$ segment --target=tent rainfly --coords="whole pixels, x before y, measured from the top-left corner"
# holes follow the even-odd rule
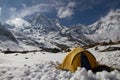
[[[77,67],[83,67],[87,69],[85,70],[91,70],[97,67],[98,65],[98,64],[95,57],[88,51],[84,49],[79,47],[80,48],[73,48],[68,54],[65,58],[60,66],[60,68],[64,70],[68,70],[72,72],[75,72],[77,69]]]

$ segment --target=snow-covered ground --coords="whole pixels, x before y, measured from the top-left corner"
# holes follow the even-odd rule
[[[97,60],[100,64],[104,64],[108,66],[120,69],[120,51],[115,51],[103,52],[99,52],[99,51],[107,48],[111,46],[98,46],[98,49],[100,50],[95,51],[95,48],[89,49],[90,53],[91,51],[92,53],[96,58]],[[120,45],[111,45],[114,47],[120,47]]]
[[[20,53],[12,54],[6,54],[0,53],[0,80],[120,80],[120,72],[116,70],[109,72],[105,71],[94,73],[91,70],[87,71],[83,68],[78,67],[78,70],[74,73],[69,72],[71,71],[64,71],[55,68],[61,63],[64,58],[66,54],[67,53],[59,53],[53,54],[55,53],[39,52],[32,53],[34,52],[27,54],[18,54]],[[90,48],[92,49],[88,49],[89,51],[93,53],[93,54],[96,58],[99,63],[108,65],[109,66],[116,67],[114,68],[119,68],[120,64],[120,51],[103,52],[95,51],[94,48]],[[106,48],[104,47],[99,46],[98,48],[102,50],[102,49]],[[119,46],[118,44],[117,46]]]
[[[22,67],[27,64],[28,65],[33,66],[31,65],[39,64],[41,62],[52,61],[56,62],[57,61],[62,62],[62,61],[64,58],[66,54],[60,53],[55,54],[55,53],[41,52],[36,52],[34,53],[33,51],[32,53],[24,54],[18,54],[20,53],[12,54],[5,54],[5,56],[2,52],[0,55],[0,59],[3,59],[1,61],[2,65],[1,63],[0,66],[7,66],[12,67],[10,66],[18,67]]]

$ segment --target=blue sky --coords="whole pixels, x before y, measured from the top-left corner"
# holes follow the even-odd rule
[[[59,19],[62,24],[65,25],[66,25],[81,24],[89,25],[89,24],[93,23],[99,19],[104,16],[111,10],[119,9],[120,7],[120,0],[0,0],[0,21],[3,22],[4,22],[10,19],[13,19],[17,17],[21,18],[25,18],[29,16],[34,15],[38,13],[41,13],[52,19],[55,18]]]

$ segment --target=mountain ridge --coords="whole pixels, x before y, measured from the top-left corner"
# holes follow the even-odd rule
[[[76,27],[72,28],[74,27],[69,28],[61,25],[58,20],[52,19],[50,19],[40,14],[38,15],[37,15],[29,22],[30,26],[26,27],[24,22],[26,22],[26,20],[19,19],[19,20],[24,21],[22,26],[20,27],[15,27],[12,29],[11,29],[17,39],[28,45],[32,45],[38,47],[56,48],[59,48],[60,49],[65,46],[70,47],[77,45],[75,44],[82,45],[80,46],[86,45],[92,42],[92,41],[86,38],[81,32],[83,29],[86,29],[82,27],[83,26],[81,25],[77,25],[75,30],[74,28]],[[82,26],[80,27],[83,28],[82,30],[81,28],[81,31],[76,32],[77,31],[77,27],[80,26]],[[15,26],[17,25],[13,23],[13,24],[10,25]],[[9,22],[9,23],[16,22],[18,21],[11,21],[13,22]],[[62,45],[62,47],[61,47],[57,45]],[[82,34],[81,35],[81,36],[78,35]],[[83,31],[84,32],[86,30]]]
[[[114,41],[120,40],[119,32],[120,30],[120,25],[119,27],[120,21],[120,10],[114,10],[116,11],[112,11],[107,15],[94,23],[88,26],[87,26],[80,24],[73,25],[68,27],[64,26],[63,27],[59,21],[59,20],[54,19],[50,19],[45,16],[46,15],[38,14],[30,20],[28,21],[24,19],[20,18],[15,19],[10,22],[9,20],[8,24],[13,28],[10,28],[10,29],[18,41],[19,41],[26,45],[33,46],[41,48],[41,47],[48,48],[55,48],[62,49],[67,47],[68,48],[77,46],[75,45],[83,46],[88,45],[95,42],[102,42],[111,40]],[[18,23],[20,24],[17,24]]]
[[[107,42],[111,40],[114,41],[119,41],[120,39],[120,9],[116,9],[118,10],[113,10],[108,13],[105,17],[103,17],[99,20],[92,24],[88,26],[90,33],[87,37],[88,37],[92,40],[96,42],[102,42],[106,41]]]

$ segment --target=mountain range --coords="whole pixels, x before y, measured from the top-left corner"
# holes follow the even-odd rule
[[[7,23],[2,25],[0,25],[0,40],[1,42],[5,42],[3,36],[7,37],[6,41],[9,42],[9,41],[14,43],[14,45],[18,45],[18,48],[24,48],[23,45],[26,46],[33,46],[35,47],[44,49],[45,48],[54,49],[52,48],[63,49],[74,47],[79,45],[82,46],[97,42],[110,41],[110,40],[115,41],[119,41],[120,39],[120,10],[118,9],[114,11],[112,11],[109,13],[104,17],[92,24],[88,26],[87,26],[80,24],[73,25],[68,27],[64,26],[56,19],[50,19],[46,17],[46,16],[42,14],[39,14],[35,15],[32,19],[26,20],[28,19],[17,18],[7,21]],[[8,46],[7,48],[9,48]],[[7,44],[6,45],[7,47]]]
[[[109,12],[105,17],[103,17],[99,20],[91,25],[88,26],[90,34],[90,35],[86,37],[90,37],[88,38],[91,39],[97,42],[102,42],[107,41],[107,42],[111,40],[112,41],[119,41],[120,39],[120,9],[117,9],[117,10]]]

